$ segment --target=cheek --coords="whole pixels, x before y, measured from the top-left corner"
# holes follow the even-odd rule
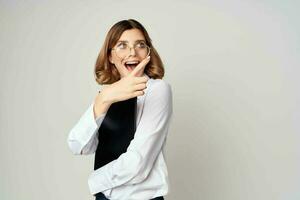
[[[119,58],[114,58],[113,60],[115,68],[116,68],[121,75],[126,71],[127,71],[126,67],[122,64],[122,60]]]
[[[117,55],[112,55],[112,60],[115,65],[118,64],[116,65],[121,65],[124,60],[125,59],[122,59],[116,56]]]

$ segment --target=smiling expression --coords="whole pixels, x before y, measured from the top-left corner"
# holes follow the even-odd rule
[[[145,57],[141,57],[141,55],[137,54],[135,50],[131,47],[130,54],[123,58],[118,57],[115,51],[112,50],[109,57],[109,61],[114,64],[120,74],[121,77],[127,76]],[[114,47],[114,48],[123,43],[128,43],[126,44],[132,47],[137,43],[142,41],[146,42],[145,38],[142,32],[138,29],[131,29],[124,31],[118,41]],[[143,71],[141,71],[138,75],[138,76],[142,76],[143,75]]]

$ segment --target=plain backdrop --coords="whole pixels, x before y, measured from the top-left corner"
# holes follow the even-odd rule
[[[0,86],[1,90],[0,141],[0,200],[93,200],[88,188],[87,179],[93,169],[94,155],[84,156],[74,156],[66,143],[69,132],[92,101],[100,87],[95,81],[93,72],[96,59],[107,32],[112,25],[120,20],[132,18],[141,22],[148,31],[165,65],[165,80],[172,85],[174,106],[174,118],[169,132],[167,144],[167,162],[170,180],[170,191],[165,200],[300,200],[300,130],[299,81],[300,69],[299,12],[300,2],[291,0],[281,1],[277,0],[213,1],[140,1],[118,0],[114,1],[44,0],[0,0],[0,63],[1,71]]]

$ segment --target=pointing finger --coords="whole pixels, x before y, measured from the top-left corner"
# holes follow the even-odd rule
[[[150,56],[147,57],[140,63],[135,67],[133,71],[131,71],[130,75],[135,76],[141,71],[143,71],[145,67],[150,60]]]

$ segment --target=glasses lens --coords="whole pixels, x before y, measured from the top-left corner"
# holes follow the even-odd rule
[[[135,54],[139,54],[137,55],[143,58],[147,57],[150,53],[150,49],[146,44],[142,42],[143,43],[137,43],[134,47]],[[119,45],[115,48],[117,56],[120,58],[124,58],[131,54],[131,50],[132,51],[129,45],[125,44],[120,44],[122,45]]]
[[[137,45],[135,48],[136,53],[140,55],[139,56],[144,58],[147,57],[150,52],[150,48],[145,44],[141,44],[143,45]]]

